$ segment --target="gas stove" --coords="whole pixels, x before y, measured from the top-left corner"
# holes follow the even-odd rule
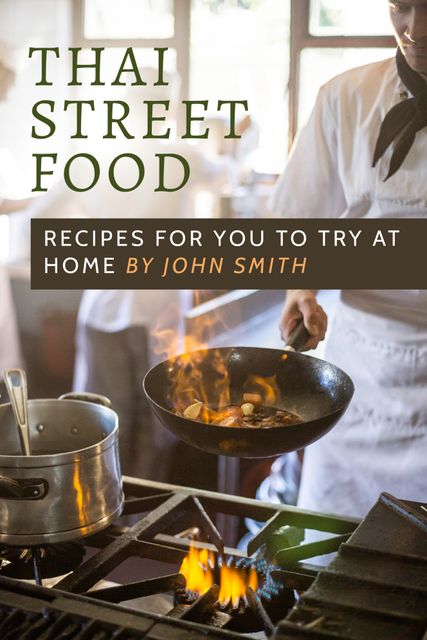
[[[123,517],[104,531],[85,539],[84,543],[26,550],[0,549],[4,565],[0,571],[0,639],[5,640],[129,640],[198,640],[204,638],[255,638],[272,636],[277,640],[315,639],[366,640],[421,640],[427,628],[427,505],[401,501],[384,493],[363,521],[312,513],[284,505],[269,504],[235,496],[129,478],[125,478],[126,505]],[[221,601],[218,576],[224,567],[246,573],[256,571],[258,579],[235,605]],[[212,581],[201,594],[190,592],[181,571],[184,558],[188,558],[190,549],[209,559]],[[224,545],[222,533],[233,520],[233,529],[238,531],[245,518],[259,522],[259,531],[242,551],[235,540]],[[52,588],[24,582],[18,578],[29,577],[35,566],[38,581],[46,585],[48,576],[54,574],[55,564],[59,573],[68,571]],[[314,559],[332,553],[336,556],[326,567]]]

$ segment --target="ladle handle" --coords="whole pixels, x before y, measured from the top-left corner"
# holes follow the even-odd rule
[[[4,371],[4,380],[8,391],[14,414],[19,430],[20,439],[24,454],[27,456],[31,455],[29,431],[28,418],[27,391],[26,373],[21,369],[8,369]]]
[[[302,318],[297,324],[294,330],[292,331],[287,340],[284,349],[290,351],[301,351],[305,344],[310,337],[310,335],[305,326]]]

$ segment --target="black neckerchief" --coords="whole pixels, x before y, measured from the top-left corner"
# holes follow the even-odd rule
[[[373,163],[374,167],[394,141],[394,148],[388,173],[385,181],[395,174],[402,165],[414,142],[417,132],[427,126],[427,81],[409,66],[399,47],[396,56],[397,69],[400,79],[413,97],[409,97],[393,107],[386,115],[382,123],[374,154]]]

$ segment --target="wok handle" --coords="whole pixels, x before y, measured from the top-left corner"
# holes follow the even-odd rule
[[[111,401],[106,397],[98,394],[86,392],[72,392],[61,395],[58,400],[74,400],[90,402],[104,406],[111,409]]]
[[[304,346],[309,338],[310,335],[306,328],[302,319],[297,323],[295,328],[291,333],[288,338],[285,345],[284,349],[290,351],[301,351]]]

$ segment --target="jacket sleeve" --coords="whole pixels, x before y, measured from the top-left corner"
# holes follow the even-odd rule
[[[320,91],[314,109],[308,122],[302,130],[294,146],[284,172],[279,179],[271,204],[272,211],[279,216],[297,218],[340,217],[346,209],[347,205],[339,173],[339,134],[327,84]]]

